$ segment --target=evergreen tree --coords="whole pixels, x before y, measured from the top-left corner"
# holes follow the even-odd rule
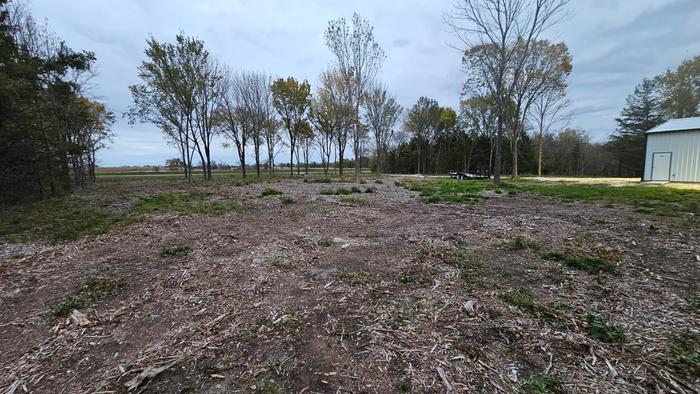
[[[607,145],[612,154],[616,157],[618,164],[618,176],[629,176],[634,177],[641,176],[644,155],[645,133],[665,120],[662,111],[662,100],[659,94],[659,83],[655,80],[644,79],[642,83],[635,87],[634,93],[628,96],[620,117],[615,119],[618,125],[617,133],[611,136]]]

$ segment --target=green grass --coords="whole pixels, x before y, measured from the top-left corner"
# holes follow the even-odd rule
[[[353,205],[368,206],[370,202],[366,199],[360,197],[354,196],[343,196],[339,198],[339,202],[340,202]]]
[[[459,269],[459,277],[470,288],[482,286],[483,280],[481,271],[482,265],[480,257],[461,246],[456,247],[450,247],[440,248],[438,251],[444,261],[449,264],[455,266]]]
[[[606,273],[614,272],[616,268],[615,264],[609,261],[585,256],[575,256],[562,252],[553,251],[555,252],[547,252],[542,255],[543,259],[558,261],[571,268],[585,271],[589,273],[596,274],[603,272],[608,272]]]
[[[179,257],[183,257],[188,255],[192,252],[192,248],[189,246],[183,246],[179,245],[179,246],[170,247],[162,249],[159,256],[166,258]]]
[[[589,336],[592,338],[605,343],[622,342],[625,340],[624,327],[607,322],[599,315],[590,313],[589,313],[585,317],[589,327]]]
[[[538,195],[561,198],[566,201],[598,202],[607,206],[626,205],[640,212],[661,215],[668,215],[689,214],[700,215],[700,191],[667,187],[646,185],[615,186],[559,182],[550,182],[530,180],[520,180],[515,182],[501,182],[501,189],[511,195],[527,192]],[[403,186],[418,192],[430,202],[474,202],[480,199],[479,193],[483,190],[495,190],[491,180],[476,180],[472,181],[456,180],[429,180],[427,181],[408,181],[404,184],[398,183],[397,186]]]
[[[260,193],[259,197],[263,197],[277,195],[281,195],[284,193],[283,192],[277,189],[273,188],[266,188]]]
[[[242,207],[239,203],[229,200],[216,200],[209,194],[197,192],[169,192],[141,198],[132,203],[128,197],[120,195],[120,190],[107,190],[110,196],[116,200],[91,200],[82,195],[51,199],[19,205],[0,205],[0,238],[15,242],[32,241],[48,241],[54,243],[77,239],[83,236],[103,234],[116,227],[133,223],[148,214],[169,213],[188,215],[189,214],[218,214],[241,211]]]
[[[51,308],[51,313],[55,316],[60,317],[64,317],[70,314],[73,309],[79,309],[87,307],[108,296],[118,285],[118,284],[104,277],[90,277],[84,284],[74,292],[63,299]]]
[[[59,242],[78,238],[84,235],[95,235],[105,233],[119,224],[131,222],[130,219],[101,208],[87,206],[85,202],[75,199],[51,199],[28,204],[9,206],[3,206],[0,211],[0,238],[5,238],[12,241],[41,240],[47,240],[51,242]]]

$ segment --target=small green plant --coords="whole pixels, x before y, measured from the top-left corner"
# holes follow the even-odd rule
[[[688,302],[691,308],[698,309],[700,309],[700,291],[693,294],[688,298]]]
[[[375,184],[383,184],[384,182],[382,180],[378,179],[376,181],[375,179]]]
[[[525,394],[554,394],[559,392],[559,383],[557,378],[551,375],[540,374],[529,378],[523,381],[523,384],[521,388],[520,393]]]
[[[261,199],[263,197],[275,195],[281,195],[284,193],[279,190],[274,188],[265,188],[260,194]]]
[[[288,196],[281,196],[280,199],[281,204],[285,205],[289,205],[295,203],[295,200],[292,198]]]
[[[517,236],[511,241],[510,245],[511,249],[518,250],[535,250],[539,248],[539,244],[538,244],[537,240],[530,236],[525,234],[522,234]]]
[[[405,379],[398,383],[397,387],[400,392],[410,392],[412,389],[412,385],[410,380]]]
[[[352,186],[350,190],[350,193],[362,193],[362,192],[358,187],[354,186]]]
[[[67,296],[60,302],[51,308],[51,313],[55,316],[60,317],[64,317],[71,313],[73,309],[85,308],[106,297],[117,287],[116,283],[104,277],[91,277],[73,293]]]
[[[589,336],[594,339],[608,343],[619,342],[623,342],[625,338],[624,329],[622,326],[617,325],[604,321],[600,315],[589,313],[585,316],[589,326]]]
[[[369,201],[366,199],[360,197],[352,196],[344,196],[339,199],[340,202],[353,205],[358,205],[365,206],[369,205]]]
[[[333,245],[333,243],[331,239],[325,238],[320,240],[319,239],[318,244],[321,246],[325,247],[329,247]]]
[[[412,272],[403,272],[398,275],[398,281],[403,284],[409,284],[414,283],[416,282],[418,278],[416,274]]]
[[[535,302],[531,293],[526,289],[521,288],[516,290],[505,293],[502,295],[502,299],[507,303],[520,309],[537,318],[539,318],[549,323],[555,322],[558,320],[556,314],[548,308]]]
[[[189,255],[192,251],[192,248],[190,246],[186,246],[178,245],[179,246],[167,247],[161,250],[160,256],[166,258],[177,257],[181,257]]]
[[[697,337],[686,334],[674,338],[669,342],[668,349],[668,354],[667,361],[671,366],[680,371],[689,373],[696,378],[700,378],[700,342]]]
[[[353,285],[364,285],[370,283],[371,281],[370,275],[368,273],[364,272],[348,271],[350,272],[339,272],[337,275],[337,279],[347,282],[351,283]]]
[[[367,187],[364,192],[365,193],[373,193],[377,190],[375,188],[371,187]]]
[[[552,260],[561,262],[571,268],[585,271],[589,273],[595,274],[603,272],[614,272],[616,268],[615,264],[609,261],[585,256],[581,257],[575,256],[566,253],[554,251],[556,252],[547,252],[542,255],[543,258],[547,260]]]
[[[285,387],[280,383],[273,379],[264,379],[259,381],[257,386],[259,386],[258,392],[262,394],[281,394],[285,393]]]

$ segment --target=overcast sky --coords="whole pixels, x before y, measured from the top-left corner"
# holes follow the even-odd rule
[[[110,148],[99,154],[98,161],[101,166],[163,164],[165,159],[177,156],[176,151],[165,144],[160,132],[151,125],[130,125],[120,116],[130,105],[129,85],[138,83],[137,68],[144,56],[145,40],[150,33],[160,40],[172,40],[179,30],[204,40],[209,51],[235,69],[266,71],[274,76],[291,76],[308,79],[314,86],[321,70],[331,64],[331,54],[322,41],[328,20],[340,17],[350,18],[355,11],[366,17],[375,28],[375,36],[387,54],[381,78],[403,106],[410,107],[421,95],[437,99],[441,105],[457,106],[463,76],[460,71],[461,54],[450,45],[456,43],[442,22],[443,13],[450,10],[454,0],[273,0],[223,0],[217,1],[131,0],[109,1],[87,0],[31,0],[30,8],[37,19],[47,19],[51,28],[72,48],[96,52],[99,75],[92,93],[121,117],[114,127],[116,138]],[[641,80],[677,66],[683,59],[700,54],[700,0],[572,0],[568,8],[569,19],[548,33],[546,38],[566,42],[574,59],[574,69],[569,81],[569,95],[573,103],[574,116],[571,126],[587,130],[594,140],[602,141],[614,130],[616,117],[624,104],[626,97]],[[234,151],[222,148],[220,140],[212,157],[218,161],[237,163]]]

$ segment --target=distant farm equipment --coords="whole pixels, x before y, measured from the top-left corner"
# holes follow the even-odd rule
[[[467,180],[473,180],[488,179],[490,176],[487,174],[479,172],[469,172],[457,171],[455,172],[449,172],[450,176],[454,179]]]

